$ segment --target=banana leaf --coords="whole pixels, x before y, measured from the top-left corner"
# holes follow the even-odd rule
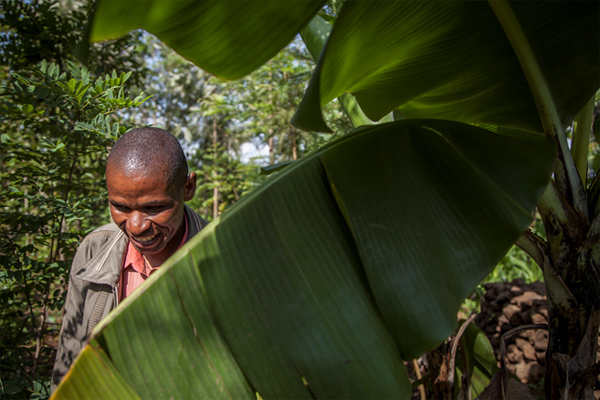
[[[556,109],[563,127],[567,126],[600,86],[600,2],[536,1],[511,1],[504,7],[505,2],[463,1],[434,2],[430,1],[349,1],[344,3],[319,60],[309,87],[292,123],[303,129],[325,131],[327,127],[321,116],[320,107],[344,93],[352,93],[368,118],[375,121],[397,108],[406,118],[425,118],[433,116],[450,120],[503,126],[533,132],[544,132],[536,101],[544,108]],[[490,4],[514,10],[516,20],[511,23],[500,23]],[[538,86],[547,86],[548,98],[535,98]],[[518,39],[511,42],[507,37],[516,35]]]
[[[476,399],[483,391],[488,386],[493,375],[500,370],[491,344],[483,331],[482,331],[474,324],[470,324],[466,329],[461,339],[460,347],[462,349],[456,353],[456,359],[455,368],[456,374],[454,384],[454,390],[455,398],[460,394],[461,382],[466,376],[470,382],[471,398]]]
[[[265,63],[290,42],[302,27],[306,25],[321,8],[325,4],[325,0],[290,1],[270,0],[259,1],[151,0],[137,1],[99,0],[92,21],[90,40],[97,41],[116,38],[136,29],[143,29],[154,35],[182,56],[207,71],[223,79],[235,79],[243,77]]]
[[[532,141],[500,135],[462,123],[437,120],[409,120],[361,128],[314,152],[270,177],[264,185],[250,193],[186,244],[134,294],[128,298],[96,328],[87,354],[103,356],[102,363],[119,374],[94,381],[99,361],[80,356],[55,393],[55,398],[84,398],[86,393],[98,393],[113,378],[125,395],[131,391],[141,398],[254,398],[256,391],[264,398],[409,398],[411,387],[403,362],[434,348],[455,329],[458,306],[475,285],[486,276],[532,220],[531,213],[547,185],[556,156],[555,142],[543,139]]]
[[[299,32],[308,50],[314,59],[317,60],[321,52],[325,46],[326,41],[332,29],[332,25],[319,15],[317,15]],[[347,115],[355,128],[364,125],[371,125],[377,123],[390,122],[394,120],[391,114],[387,115],[379,121],[372,121],[365,115],[354,97],[348,93],[344,93],[338,98],[346,115]]]

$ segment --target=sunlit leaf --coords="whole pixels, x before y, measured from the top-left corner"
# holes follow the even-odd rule
[[[82,351],[77,359],[77,363],[78,367],[73,378],[69,376],[70,384],[61,386],[54,398],[58,399],[83,398],[114,399],[116,400],[125,399],[140,399],[123,379],[116,370],[114,366],[103,351],[96,346],[86,346]]]
[[[396,108],[408,118],[435,117],[458,121],[486,123],[537,132],[542,131],[538,110],[522,68],[504,32],[511,27],[502,27],[487,2],[459,1],[440,2],[418,1],[349,1],[344,4],[319,61],[310,86],[294,120],[298,127],[315,130],[326,130],[319,107],[347,92],[353,94],[368,117],[375,121]],[[538,63],[563,123],[571,121],[600,85],[600,66],[599,2],[527,2],[510,2],[533,51],[532,58]]]
[[[304,29],[300,32],[303,40],[314,59],[317,60],[324,47],[333,26],[319,15],[316,15]],[[358,127],[364,125],[371,125],[377,123],[368,118],[362,111],[355,98],[350,93],[344,93],[338,98],[345,112],[351,120],[354,127]],[[391,115],[383,118],[378,122],[392,122]]]
[[[263,1],[208,1],[186,0],[176,1],[162,0],[129,1],[101,0],[98,4],[92,25],[91,37],[94,41],[117,38],[134,29],[143,29],[154,35],[181,55],[212,74],[225,79],[236,79],[248,74],[266,62],[290,42],[303,26],[307,24],[324,4],[325,0],[295,1],[267,0]]]

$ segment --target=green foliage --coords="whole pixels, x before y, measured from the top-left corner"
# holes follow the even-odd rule
[[[489,383],[491,378],[499,369],[497,366],[497,361],[494,355],[492,347],[486,336],[476,325],[471,323],[460,338],[461,342],[460,351],[457,352],[456,357],[455,399],[459,394],[461,387],[459,383],[463,377],[470,380],[471,398],[475,398],[480,395],[483,390]]]
[[[547,118],[537,113],[533,99],[540,92],[529,80],[532,71],[523,71],[515,56],[521,48],[505,40],[511,30],[501,26],[487,6],[504,2],[421,4],[413,9],[410,2],[351,2],[341,18],[327,17],[327,21],[336,21],[336,30],[314,76],[311,114],[324,113],[324,123],[339,134],[347,130],[338,110],[329,120],[324,103],[339,94],[348,98],[354,93],[373,119],[399,108],[408,116],[439,117],[468,122],[480,121],[541,130]],[[60,79],[82,28],[85,7],[64,7],[70,2],[54,3],[35,1],[6,1],[0,4],[3,64],[12,66],[0,70],[1,78],[44,57],[55,62],[60,68],[45,71],[56,84],[36,87],[39,76],[24,70],[16,73],[9,89],[22,92],[21,99],[4,102],[7,111],[18,117],[1,121],[12,129],[2,129],[3,176],[11,177],[12,185],[2,185],[8,210],[22,210],[9,217],[17,221],[6,236],[17,241],[14,266],[37,271],[39,262],[30,253],[39,252],[45,263],[64,275],[73,240],[63,230],[70,222],[69,232],[84,232],[99,222],[98,212],[92,213],[88,207],[103,189],[100,153],[90,152],[83,161],[74,162],[72,143],[80,130],[90,133],[80,143],[95,135],[117,136],[120,129],[103,111],[88,121],[95,111],[53,120],[58,114],[85,106],[88,88],[84,76]],[[296,107],[312,66],[299,51],[289,60],[283,52],[251,77],[216,90],[208,76],[182,60],[168,60],[152,78],[152,93],[168,90],[143,117],[144,124],[162,125],[187,137],[200,138],[200,149],[193,164],[199,171],[200,206],[208,209],[217,204],[215,215],[227,208],[253,180],[251,168],[233,161],[230,155],[242,142],[253,137],[268,143],[273,151],[272,162],[294,159],[329,140],[328,136],[304,133],[288,125],[289,112]],[[153,1],[140,3],[106,2],[101,20],[110,34],[145,25],[165,37],[166,42],[218,70],[222,76],[240,76],[254,69],[284,46],[321,3],[294,5],[302,12],[291,12],[284,2],[246,3],[223,9],[221,3]],[[539,61],[558,104],[562,122],[568,121],[598,85],[597,64],[597,41],[588,34],[597,32],[593,20],[598,8],[587,11],[569,4],[512,2],[533,49],[532,56]],[[104,72],[121,63],[137,62],[123,46],[148,54],[148,48],[129,42],[139,31],[113,43],[91,46],[92,71]],[[509,279],[520,275],[533,280],[540,271],[514,247],[488,279]],[[422,253],[456,254],[471,245],[461,243],[441,251],[447,240],[437,241],[436,231],[419,239],[423,242],[436,241]],[[419,233],[426,224],[412,223],[414,215],[409,214],[389,230],[401,227]],[[463,182],[462,173],[450,178],[445,170],[432,189]],[[424,171],[441,159],[432,157],[427,163],[407,165],[402,171]],[[449,282],[461,273],[445,275],[435,289],[453,291]],[[71,176],[88,176],[90,188],[77,187]],[[119,106],[108,96],[102,104],[106,112],[117,111]],[[402,199],[383,208],[380,213],[399,207],[406,197],[404,190],[395,197]],[[354,164],[371,156],[365,148],[355,154]],[[333,1],[325,10],[337,15],[342,1]],[[68,129],[76,135],[62,135],[60,126],[79,120]],[[454,241],[455,224],[440,231]],[[274,207],[296,200],[286,193]],[[9,317],[27,321],[26,310]],[[426,271],[426,267],[409,269],[406,276]],[[35,333],[35,323],[19,332]],[[597,145],[591,153],[597,170]],[[164,17],[159,21],[150,17],[158,11]],[[18,390],[26,381],[9,383]],[[236,34],[244,40],[222,40]],[[15,279],[22,279],[23,271],[15,270]],[[43,224],[46,210],[52,223]],[[251,226],[263,228],[264,218]],[[563,191],[566,199],[578,193]],[[264,288],[278,287],[284,279]],[[67,93],[72,102],[60,100]],[[555,181],[564,186],[562,174]],[[328,281],[327,291],[337,289]],[[295,235],[289,243],[304,239]],[[338,195],[335,184],[328,189]],[[38,301],[36,296],[21,303]],[[109,96],[120,98],[119,90]],[[41,248],[27,247],[41,242]],[[257,286],[254,275],[250,288]],[[272,250],[278,254],[284,246]],[[114,75],[110,79],[128,78]]]
[[[261,67],[248,76],[233,82],[220,82],[214,77],[207,82],[216,89],[200,104],[204,115],[210,118],[221,117],[230,124],[222,130],[228,132],[227,139],[229,143],[236,142],[238,148],[241,141],[249,141],[268,145],[270,149],[268,163],[272,164],[299,159],[305,154],[342,135],[352,129],[352,125],[338,103],[328,104],[324,109],[324,116],[331,124],[334,135],[317,132],[305,132],[291,125],[290,120],[302,97],[315,63],[302,43],[297,39]]]
[[[73,54],[77,48],[88,53],[87,65],[92,75],[98,76],[110,73],[114,70],[131,71],[132,75],[129,83],[141,87],[142,79],[147,73],[144,48],[138,43],[142,32],[133,32],[109,43],[84,45],[81,40],[92,2],[75,0],[7,0],[0,2],[0,67],[6,71],[19,71],[26,74],[28,69],[44,60],[50,63],[54,63],[64,70],[69,60],[73,60]]]
[[[133,114],[126,116],[132,125],[139,126],[149,125],[162,127],[177,137],[188,142],[195,142],[202,141],[205,136],[203,131],[204,123],[202,116],[198,111],[198,103],[204,96],[206,92],[206,82],[211,76],[200,69],[174,52],[167,46],[149,34],[143,33],[140,38],[136,52],[140,55],[145,57],[147,68],[143,75],[141,86],[152,97],[141,106]]]
[[[480,122],[538,132],[543,130],[534,96],[556,104],[561,123],[569,123],[597,89],[600,82],[597,68],[599,41],[597,33],[598,22],[598,3],[581,1],[576,8],[569,2],[420,2],[402,1],[368,2],[344,2],[319,59],[309,87],[295,117],[295,125],[313,130],[326,128],[320,117],[320,107],[344,93],[352,93],[369,119],[376,120],[396,109],[409,118],[440,118],[471,123]],[[510,8],[518,19],[505,27],[493,7]],[[529,70],[530,64],[521,65],[517,55],[523,52],[533,59],[538,69]],[[520,29],[527,34],[514,43],[506,36]],[[552,96],[537,94],[541,82],[545,82]],[[563,60],[559,67],[556,63],[557,59]]]
[[[332,123],[334,135],[303,131],[290,124],[294,111],[300,103],[315,63],[300,40],[295,40],[264,65],[250,75],[238,81],[230,83],[240,95],[228,99],[230,108],[234,110],[241,104],[242,108],[238,114],[243,126],[243,131],[250,139],[259,140],[269,145],[271,152],[269,159],[270,164],[298,159],[311,150],[315,149],[351,130],[352,126],[337,103],[329,104],[325,111],[325,118]]]
[[[148,0],[143,2],[98,2],[90,36],[94,40],[103,40],[116,38],[131,30],[142,29],[159,37],[186,29],[186,35],[172,35],[164,42],[173,48],[178,48],[178,52],[187,59],[214,75],[224,79],[237,79],[251,72],[265,63],[290,42],[298,32],[324,4],[325,0],[283,2],[278,0],[231,2],[198,2],[194,1],[168,2],[157,0]]]
[[[543,273],[541,269],[530,256],[517,246],[513,246],[504,256],[493,271],[486,278],[480,286],[481,288],[484,283],[491,282],[509,282],[518,279],[522,279],[528,284],[537,281],[543,280]],[[545,234],[543,225],[539,215],[536,212],[536,218],[529,230],[541,238],[545,238]]]
[[[271,152],[269,159],[255,161],[273,163],[300,158],[304,154],[349,131],[352,127],[339,104],[333,103],[326,106],[324,111],[325,117],[333,128],[335,135],[304,132],[292,126],[290,120],[301,99],[315,63],[298,37],[263,66],[241,80],[230,82],[224,82],[199,69],[152,36],[145,34],[140,45],[145,53],[151,54],[150,61],[152,71],[144,77],[144,88],[152,97],[134,114],[127,116],[133,125],[151,125],[163,127],[182,140],[207,151],[216,143],[239,159],[242,143],[255,143],[259,147],[270,146]]]
[[[509,282],[518,279],[523,279],[525,283],[531,283],[537,281],[543,280],[543,274],[540,268],[526,253],[517,247],[513,246],[494,270],[482,283],[493,282]]]
[[[94,78],[87,69],[69,61],[66,70],[44,60],[25,74],[14,73],[2,89],[0,108],[1,145],[0,230],[0,310],[2,353],[2,398],[48,397],[49,393],[49,378],[54,358],[53,344],[60,322],[60,314],[66,294],[65,287],[72,256],[82,236],[107,218],[105,207],[104,161],[107,149],[126,128],[112,117],[113,112],[140,105],[144,100],[143,95],[131,99],[125,85],[131,74],[123,73]]]
[[[245,164],[231,156],[221,145],[206,150],[198,149],[188,161],[191,171],[196,171],[198,181],[195,198],[186,203],[195,210],[207,220],[211,221],[240,199],[244,195],[248,193],[264,179],[259,174],[259,168],[252,164]]]

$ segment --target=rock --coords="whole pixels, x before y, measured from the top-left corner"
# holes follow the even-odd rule
[[[528,383],[529,382],[528,373],[529,375],[530,366],[526,363],[523,360],[521,363],[515,364],[511,366],[508,366],[509,371],[513,372],[519,379],[520,381],[524,383]]]
[[[525,322],[522,317],[519,311],[512,314],[512,315],[509,319],[509,321],[512,326],[513,327],[517,327],[521,325],[525,324]]]
[[[539,282],[534,282],[529,285],[531,289],[532,290],[545,297],[545,286],[544,282],[541,282],[537,281]]]
[[[545,324],[547,323],[547,319],[545,316],[538,312],[536,312],[530,316],[532,324]]]
[[[524,358],[528,360],[535,361],[536,359],[535,348],[526,340],[522,338],[518,337],[515,341],[516,346],[521,350],[522,350]]]
[[[533,342],[534,329],[528,329],[520,332],[518,336],[523,338],[529,341],[529,342]],[[530,322],[526,321],[525,323],[532,323]]]
[[[522,292],[523,294],[523,289],[517,285],[513,285],[512,287],[511,285],[510,291],[513,296],[520,295]]]
[[[537,382],[544,376],[546,371],[545,368],[537,363],[530,363],[529,365],[528,363],[529,370],[526,377],[526,380],[523,380],[523,383],[530,383]]]
[[[509,321],[511,321],[514,315],[518,313],[520,311],[520,307],[518,305],[512,304],[508,303],[510,304],[505,305],[502,310],[503,314],[507,319]]]
[[[484,285],[486,290],[481,305],[481,312],[475,320],[476,325],[485,333],[493,347],[495,356],[500,359],[499,348],[502,335],[511,329],[526,324],[547,324],[547,308],[544,283],[538,282],[527,285],[520,279],[509,283],[489,283]],[[548,334],[546,330],[540,329],[528,329],[520,332],[508,340],[505,360],[510,371],[519,377],[522,382],[532,384],[538,383],[545,373],[545,353],[548,343]]]
[[[534,334],[533,341],[536,350],[539,351],[546,351],[548,346],[548,332],[544,330],[536,330]]]
[[[496,303],[504,304],[503,303],[510,299],[511,295],[512,294],[508,291],[505,291],[496,296],[494,300],[495,300]]]
[[[544,296],[540,296],[538,299],[534,299],[531,304],[539,309],[547,309],[547,302],[545,297]]]
[[[506,356],[507,360],[511,363],[515,364],[519,363],[523,361],[523,354],[518,347],[514,344],[510,344],[507,348],[507,352]]]
[[[512,304],[516,304],[521,307],[523,308],[524,306],[529,307],[533,304],[533,301],[540,298],[541,296],[537,293],[533,291],[527,291],[522,294],[518,296],[512,298],[510,302]]]
[[[545,362],[546,352],[544,351],[536,351],[536,358],[539,364],[545,366]]]
[[[523,309],[518,313],[520,321],[522,321],[521,324],[531,324],[531,314],[530,309]],[[524,331],[521,333],[529,335],[529,331]]]

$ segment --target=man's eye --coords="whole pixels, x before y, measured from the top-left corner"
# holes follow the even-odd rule
[[[154,213],[162,211],[165,207],[163,206],[148,206],[150,207],[146,207],[146,211],[152,213]]]
[[[117,205],[113,204],[113,208],[120,212],[128,212],[130,211],[129,207],[124,206],[120,205]]]

